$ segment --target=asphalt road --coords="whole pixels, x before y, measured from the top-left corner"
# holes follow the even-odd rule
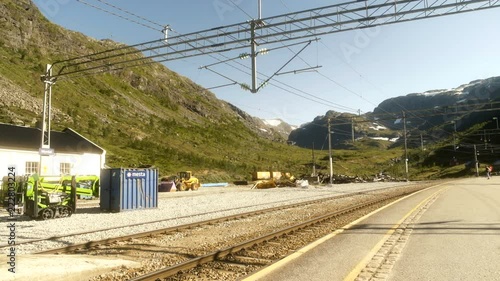
[[[393,281],[442,280],[491,281],[500,280],[500,177],[496,176],[488,180],[483,177],[458,180],[430,188],[401,200],[377,211],[301,250],[291,256],[243,280],[284,280],[288,281],[301,280],[326,280],[330,281],[343,280],[388,280]]]

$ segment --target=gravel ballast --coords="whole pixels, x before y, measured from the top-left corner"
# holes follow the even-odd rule
[[[328,186],[310,186],[306,188],[294,188],[252,189],[248,186],[208,187],[199,189],[198,191],[159,193],[158,207],[150,209],[126,210],[115,213],[101,212],[97,200],[86,202],[77,206],[77,212],[68,218],[59,218],[45,221],[33,220],[24,216],[19,216],[16,222],[16,243],[37,239],[46,239],[56,236],[61,236],[88,231],[96,231],[104,229],[117,228],[105,231],[72,237],[63,238],[56,241],[42,241],[32,244],[18,245],[16,249],[18,254],[26,254],[64,246],[70,244],[80,243],[147,231],[165,227],[169,227],[262,209],[328,197],[344,195],[350,193],[381,189],[391,187],[418,184],[414,182],[401,182],[389,183],[365,183],[343,184]],[[10,234],[6,230],[0,232],[0,245],[6,245]],[[8,213],[2,209],[0,216],[2,223],[7,224]],[[143,225],[131,226],[131,225],[157,221],[164,220],[165,221]]]

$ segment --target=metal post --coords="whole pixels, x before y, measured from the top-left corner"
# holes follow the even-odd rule
[[[453,140],[453,148],[455,152],[456,150],[456,121],[452,121],[452,122],[454,125]]]
[[[404,142],[405,160],[405,166],[406,180],[409,181],[409,179],[408,172],[409,174],[408,167],[408,161],[407,144],[407,140],[406,123],[406,118],[404,110],[403,112],[403,119],[404,137]]]
[[[487,148],[487,141],[486,134],[486,130],[483,130],[484,138],[484,147],[485,151]]]
[[[41,147],[44,148],[50,148],[50,118],[51,112],[50,114],[51,106],[51,89],[52,84],[50,80],[52,73],[51,65],[47,63],[47,67],[46,74],[42,77],[44,84],[44,95],[42,117],[42,124]]]
[[[475,159],[474,157],[475,161],[476,175],[477,178],[479,175],[479,169],[478,165],[477,152],[476,145],[474,145],[474,153]]]
[[[39,209],[38,206],[38,195],[39,185],[38,187],[39,182],[39,178],[35,178],[35,181],[33,187],[33,210],[32,208],[33,213],[31,215],[32,218],[37,218],[38,216]]]
[[[421,150],[424,151],[424,149],[423,136],[424,135],[420,134],[421,146]]]
[[[351,120],[351,131],[352,139],[353,145],[355,141],[354,134],[354,122],[352,117]]]
[[[46,72],[44,76],[42,76],[42,80],[44,83],[44,93],[42,117],[41,140],[40,148],[43,149],[50,148],[50,141],[51,119],[51,105],[52,83],[53,85],[52,76],[52,64],[47,64],[46,68]],[[40,160],[38,166],[38,174],[41,175],[42,173],[43,163],[44,157],[48,157],[42,155],[40,150]]]
[[[331,141],[331,133],[330,118],[328,118],[328,133],[329,151],[329,155],[330,173],[330,184],[333,184],[333,162],[332,158]]]
[[[313,169],[312,176],[316,176],[315,163],[314,145],[314,141],[312,144],[312,157]]]
[[[493,117],[493,120],[497,121],[496,122],[496,128],[498,131],[499,127],[498,117]]]
[[[75,213],[76,211],[77,198],[76,189],[76,176],[73,175],[71,181],[71,194],[70,192],[71,199],[70,197],[71,206],[70,206],[72,213]]]
[[[172,30],[171,29],[169,25],[166,25],[162,31],[164,34],[164,42],[167,43],[168,43],[168,31]]]
[[[255,33],[256,23],[253,19],[251,22],[251,54],[252,74],[252,83],[251,92],[256,94],[257,90],[257,63],[256,58],[257,54],[256,50]]]
[[[262,17],[261,0],[258,0],[258,19],[260,20]]]

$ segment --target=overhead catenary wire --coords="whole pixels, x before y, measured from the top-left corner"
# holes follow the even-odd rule
[[[230,4],[232,4],[239,10],[246,15],[251,19],[252,19],[252,16],[250,15],[237,4],[232,0],[230,0],[228,1],[232,3]]]
[[[215,51],[212,53],[216,53],[220,55],[218,52],[220,51]],[[206,54],[206,52],[203,53]],[[135,66],[134,64],[133,66]]]
[[[366,101],[367,101],[374,106],[376,106],[375,104],[371,102],[366,99],[361,95],[351,90],[327,76],[323,74],[318,71],[316,71],[318,74],[325,78],[329,81],[342,88]],[[334,53],[324,42],[320,41],[320,43],[326,47],[333,55]],[[282,5],[287,9],[290,11],[290,10],[287,5],[282,1],[284,0],[280,0]],[[307,62],[303,59],[299,57],[303,62],[311,68],[313,67]],[[349,65],[355,72],[359,74],[351,65]],[[289,50],[293,52],[293,51],[289,49]]]
[[[134,23],[150,29],[158,31],[163,31],[160,29],[158,29],[146,24],[138,22],[138,21],[122,16],[118,14],[102,8],[98,6],[94,5],[82,0],[76,0],[76,1],[86,5],[112,15],[123,19]],[[113,5],[107,3],[101,0],[95,0],[122,11],[125,11]],[[147,21],[153,23],[153,22],[146,20]],[[134,14],[128,13],[129,14],[133,15]],[[144,18],[139,17],[142,19]]]
[[[144,21],[160,27],[164,27],[165,26],[159,23],[155,22],[154,22],[146,18],[130,12],[126,10],[115,5],[109,3],[103,0],[95,0],[102,3],[108,6],[116,9],[130,15],[140,19]],[[158,29],[153,29],[156,30]]]
[[[70,66],[76,66],[80,64],[85,63],[86,61],[78,63],[70,64]],[[121,63],[134,62],[139,61],[139,59],[134,59],[136,60],[131,60],[123,62]],[[102,65],[93,68],[97,72],[95,73],[99,73],[102,71],[97,71]],[[113,57],[111,56],[106,56],[102,58],[98,58],[99,60],[102,59],[108,59]],[[142,51],[153,50],[154,50],[158,47],[153,47],[155,48],[147,48]],[[124,11],[124,10],[117,7],[118,6],[110,5],[113,7],[122,11]],[[162,56],[159,54],[154,56],[150,56],[150,58],[154,58]],[[113,68],[115,69],[113,70],[126,68],[128,66],[123,66],[125,67]],[[131,20],[125,17],[121,17],[122,19],[129,20]],[[140,64],[133,64],[135,65],[131,65],[131,67],[138,65],[142,65]],[[126,53],[128,54],[136,53],[133,51],[131,52]],[[135,46],[142,46],[145,44],[139,44]],[[110,13],[113,15],[118,16],[116,13]],[[78,73],[79,71],[80,70],[73,72],[74,73]],[[134,14],[134,16],[136,16],[140,18],[143,18],[138,16]],[[101,10],[105,11],[106,10],[100,9]],[[65,73],[68,74],[72,74],[70,73]],[[103,2],[105,1],[101,1],[99,2]],[[119,56],[121,56],[121,54],[118,55]],[[105,66],[107,66],[108,65],[103,65]],[[94,7],[97,8],[99,7]],[[127,13],[130,14],[132,13]],[[131,21],[134,22],[136,21]],[[113,55],[116,56],[117,56],[117,55]]]

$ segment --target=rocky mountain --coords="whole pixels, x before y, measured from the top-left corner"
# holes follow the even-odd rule
[[[277,169],[298,174],[311,172],[311,150],[303,148],[327,149],[328,123],[331,127],[333,147],[354,150],[336,154],[338,158],[336,169],[352,174],[379,172],[382,166],[396,174],[401,167],[394,165],[393,159],[401,157],[402,123],[402,111],[406,112],[407,135],[410,147],[417,147],[423,134],[427,143],[440,141],[449,146],[454,126],[461,135],[457,137],[462,149],[466,132],[480,130],[493,126],[491,120],[499,111],[499,77],[472,82],[454,89],[406,95],[382,102],[372,113],[359,116],[331,111],[296,129],[278,120],[261,120],[248,114],[235,106],[219,99],[212,93],[159,63],[146,59],[138,52],[127,55],[124,59],[145,61],[145,65],[116,69],[106,68],[98,73],[82,73],[58,78],[52,88],[52,130],[60,130],[70,127],[107,150],[107,165],[113,167],[128,167],[151,166],[158,167],[161,174],[170,174],[183,170],[191,170],[204,181],[239,179],[248,179],[252,171]],[[77,72],[85,70],[94,60],[87,55],[128,47],[110,40],[97,40],[80,33],[67,30],[48,21],[30,0],[1,0],[0,5],[0,122],[36,127],[40,123],[44,85],[40,78],[48,65],[56,63],[56,71],[64,66],[68,59],[83,56],[88,58],[72,68]],[[436,158],[447,159],[448,155],[433,151],[435,157],[423,160],[433,165]],[[320,150],[317,154],[321,167],[329,164]],[[103,60],[111,65],[117,61],[107,58]],[[373,160],[371,165],[367,165],[367,159]],[[464,151],[464,155],[471,155],[470,151]]]
[[[414,93],[385,100],[376,107],[370,117],[382,119],[393,117],[389,122],[384,122],[385,125],[392,129],[400,129],[401,126],[393,121],[402,117],[402,111],[406,112],[406,116],[412,124],[412,127],[418,127],[425,130],[437,125],[456,120],[461,125],[471,124],[463,119],[478,112],[483,112],[484,120],[491,119],[491,114],[494,109],[500,107],[500,77],[493,77],[486,79],[472,81],[452,89],[433,90],[422,93]]]
[[[275,131],[279,133],[285,140],[288,139],[289,134],[295,129],[298,127],[294,126],[293,126],[287,123],[280,119],[263,119],[263,124],[266,126],[261,128],[264,131]]]
[[[493,129],[493,117],[500,117],[500,77],[492,77],[487,79],[477,80],[464,84],[452,89],[427,91],[423,93],[413,93],[388,99],[379,104],[372,112],[359,116],[331,111],[327,112],[325,116],[319,116],[312,121],[291,132],[288,140],[302,147],[309,148],[315,143],[315,147],[321,149],[328,149],[324,144],[328,135],[328,119],[330,119],[332,133],[332,144],[334,148],[353,148],[352,138],[358,140],[367,139],[384,139],[395,142],[397,146],[402,144],[403,117],[406,121],[408,138],[411,146],[418,148],[421,144],[421,135],[427,135],[427,144],[438,142],[445,138],[449,138],[454,131],[463,132],[479,124],[485,124]]]
[[[143,60],[148,62],[142,66],[130,67],[97,73],[83,72],[58,78],[52,88],[52,128],[56,130],[71,127],[107,150],[107,161],[109,166],[135,167],[140,166],[156,166],[166,173],[187,169],[202,173],[206,179],[218,173],[221,177],[232,175],[247,175],[262,165],[267,166],[269,162],[277,161],[292,171],[295,161],[281,154],[284,149],[296,149],[296,155],[301,155],[300,149],[288,147],[282,130],[268,125],[231,104],[216,98],[214,94],[164,66],[151,60],[147,61],[141,53],[135,53],[123,58],[129,60]],[[80,33],[67,30],[48,21],[30,0],[2,0],[0,6],[0,122],[29,126],[36,126],[41,117],[44,86],[40,78],[48,64],[54,64],[55,71],[64,67],[68,59],[120,48],[125,45],[109,40],[97,40]],[[92,58],[73,68],[78,72],[88,68]]]

